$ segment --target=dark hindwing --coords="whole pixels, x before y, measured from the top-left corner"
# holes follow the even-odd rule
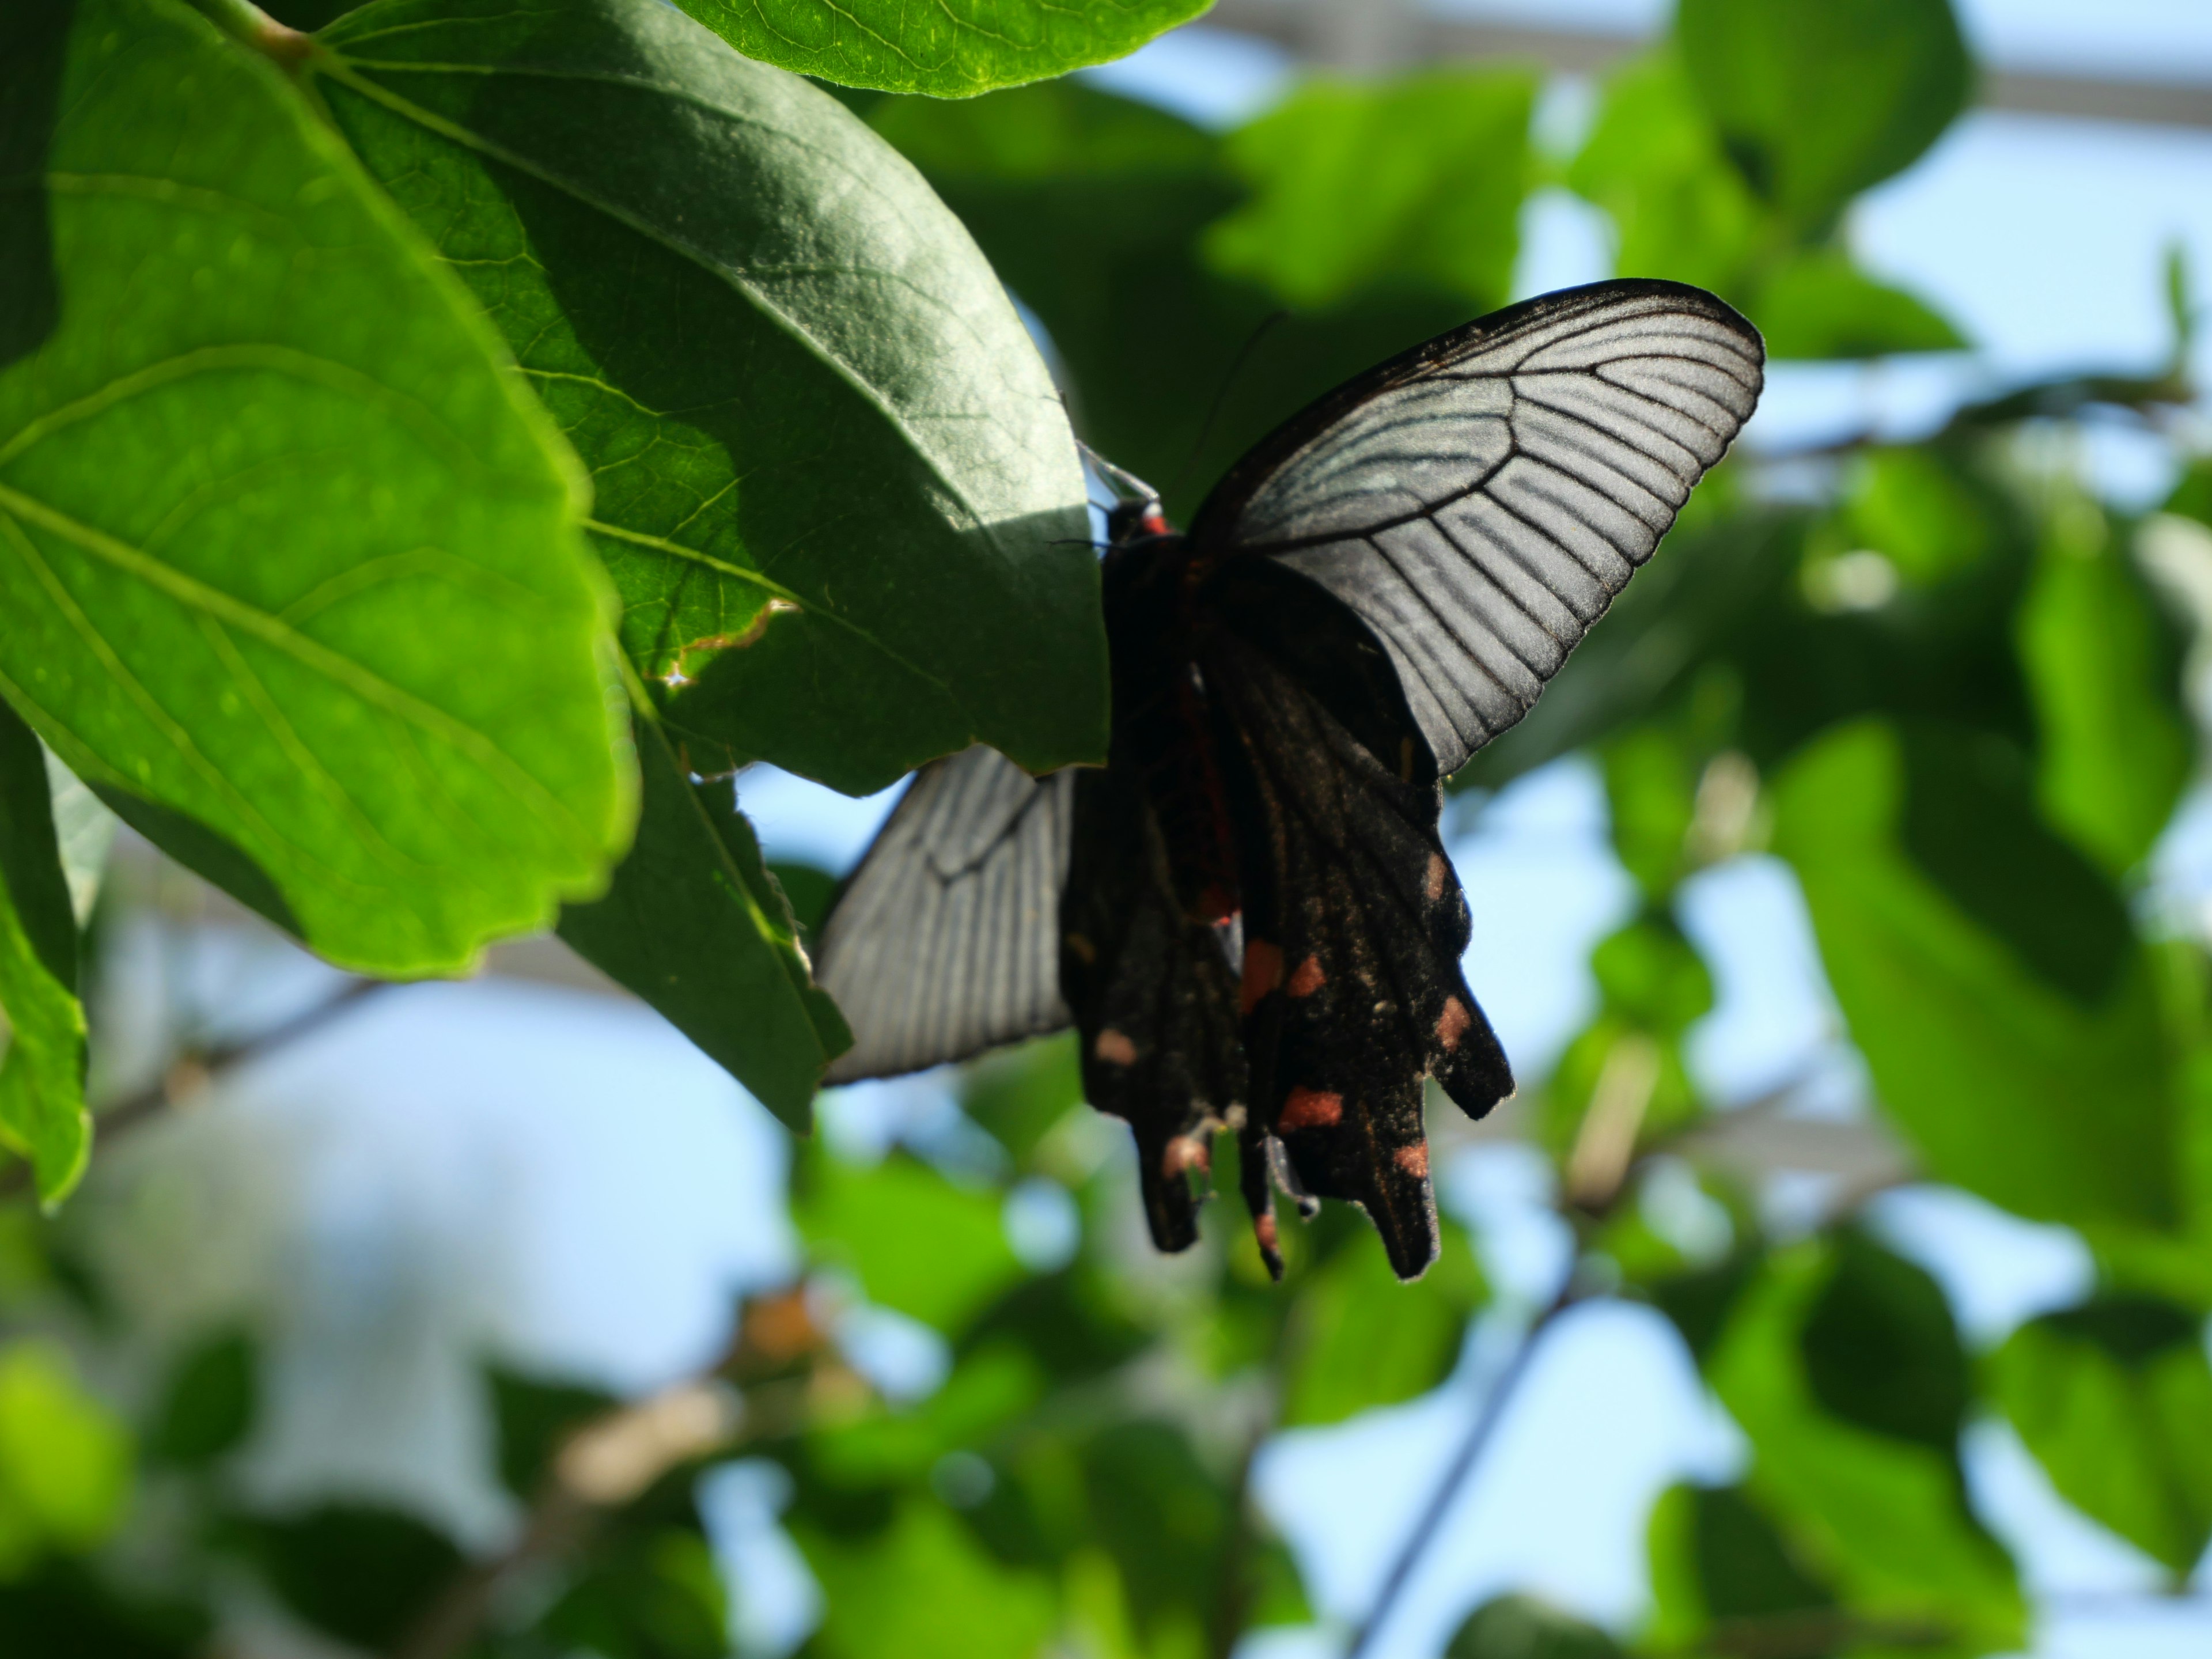
[[[1365,621],[1395,665],[1412,715],[1444,775],[1524,715],[1570,651],[1650,556],[1700,476],[1720,458],[1753,409],[1762,385],[1764,348],[1756,330],[1725,304],[1700,290],[1662,281],[1619,281],[1540,296],[1443,336],[1339,388],[1264,440],[1216,487],[1191,529],[1199,558],[1214,567],[1254,553],[1271,556],[1317,581]]]
[[[1172,1253],[1188,1248],[1198,1236],[1193,1176],[1210,1176],[1211,1137],[1247,1094],[1234,978],[1213,926],[1189,915],[1176,894],[1163,830],[1135,769],[1120,764],[1074,775],[1074,832],[1061,917],[1060,981],[1079,1033],[1085,1092],[1092,1107],[1127,1120],[1133,1132],[1148,1224],[1158,1248]]]
[[[1463,980],[1459,962],[1469,939],[1468,909],[1438,837],[1439,794],[1433,769],[1402,712],[1395,723],[1407,742],[1376,740],[1388,713],[1285,665],[1279,653],[1224,628],[1202,661],[1238,823],[1246,945],[1241,997],[1251,1086],[1246,1164],[1273,1164],[1292,1191],[1354,1200],[1368,1212],[1400,1276],[1417,1277],[1435,1257],[1437,1233],[1423,1114],[1425,1076],[1432,1076],[1468,1115],[1479,1117],[1513,1089],[1507,1060]],[[1328,611],[1281,643],[1290,650],[1334,639],[1338,658],[1352,655],[1359,623],[1323,595]],[[1263,1251],[1272,1255],[1274,1228],[1264,1188],[1247,1182]]]
[[[855,1033],[855,1045],[830,1066],[823,1080],[831,1085],[902,1073],[963,1058],[992,1046],[1060,1029],[1069,1022],[1057,985],[1058,911],[1067,866],[1076,779],[1066,771],[1036,780],[994,751],[980,745],[921,769],[833,908],[815,955],[816,978],[831,994]]]

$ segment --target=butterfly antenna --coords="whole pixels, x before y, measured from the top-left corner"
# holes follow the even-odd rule
[[[1279,309],[1267,315],[1251,331],[1242,344],[1223,377],[1200,431],[1183,464],[1171,479],[1165,493],[1173,493],[1196,465],[1212,436],[1237,380],[1263,339],[1275,326],[1292,315],[1289,309]]]

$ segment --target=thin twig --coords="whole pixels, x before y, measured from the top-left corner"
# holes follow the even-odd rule
[[[1374,1601],[1346,1650],[1346,1659],[1361,1659],[1372,1644],[1494,1435],[1546,1330],[1579,1298],[1571,1273],[1557,1296],[1530,1324],[1508,1365],[1497,1379],[1422,1512],[1392,1563]]]

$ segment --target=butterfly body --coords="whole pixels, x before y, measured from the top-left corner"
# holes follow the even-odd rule
[[[1117,504],[1101,578],[1114,706],[1108,763],[1033,780],[980,748],[924,769],[826,923],[818,970],[857,1033],[830,1081],[908,1070],[1072,1022],[1090,1103],[1132,1124],[1149,1226],[1163,1249],[1188,1246],[1218,1133],[1237,1134],[1241,1183],[1264,1259],[1280,1271],[1275,1192],[1307,1211],[1326,1196],[1361,1205],[1401,1277],[1417,1276],[1434,1256],[1437,1236],[1423,1110],[1426,1079],[1475,1117],[1512,1091],[1505,1055],[1460,974],[1470,913],[1439,836],[1442,779],[1527,710],[1574,644],[1650,553],[1698,476],[1719,457],[1757,398],[1764,356],[1755,330],[1711,295],[1670,283],[1626,281],[1540,297],[1425,343],[1326,396],[1255,447],[1178,535],[1147,495]]]

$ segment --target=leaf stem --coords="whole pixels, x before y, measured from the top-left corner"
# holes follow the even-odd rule
[[[1465,1484],[1480,1462],[1531,1361],[1546,1330],[1580,1297],[1572,1272],[1555,1297],[1532,1322],[1507,1366],[1493,1384],[1423,1510],[1392,1562],[1371,1607],[1346,1649],[1345,1659],[1362,1659],[1373,1644]]]
[[[264,55],[289,71],[308,55],[313,46],[312,38],[275,20],[249,0],[189,0],[194,7],[229,35]]]

